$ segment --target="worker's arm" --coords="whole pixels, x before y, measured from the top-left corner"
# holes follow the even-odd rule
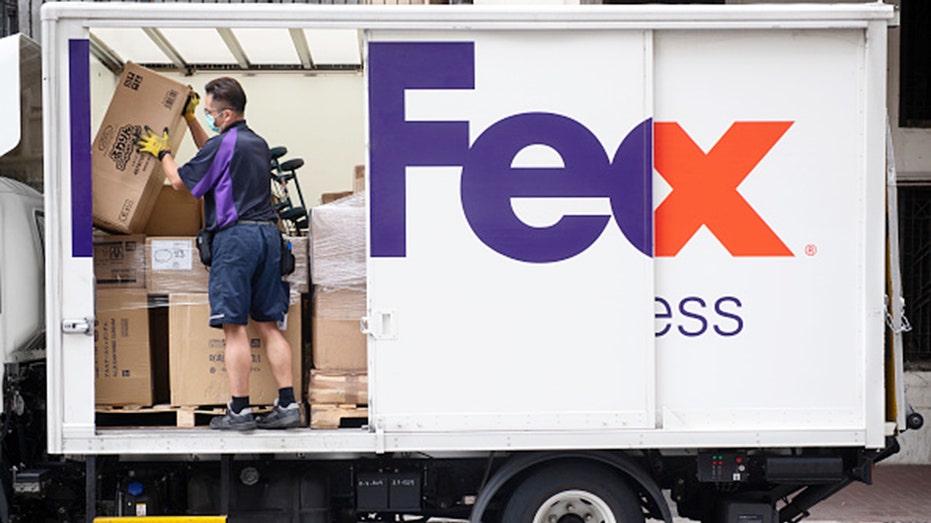
[[[178,170],[178,166],[175,161],[170,152],[163,155],[161,161],[162,169],[169,181],[173,189],[178,190],[189,190],[180,177]]]
[[[187,120],[188,127],[191,133],[191,135],[198,149],[202,148],[203,146],[209,138],[206,132],[203,128],[198,120],[196,118]]]

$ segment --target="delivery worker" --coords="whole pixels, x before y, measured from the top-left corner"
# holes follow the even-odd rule
[[[209,281],[210,326],[223,329],[225,337],[225,359],[232,397],[225,415],[211,419],[210,428],[225,430],[251,430],[257,428],[289,428],[300,426],[301,414],[293,392],[291,347],[278,328],[277,322],[282,320],[288,308],[288,283],[282,282],[280,268],[281,246],[276,214],[270,200],[270,158],[267,143],[247,126],[244,117],[246,95],[237,80],[225,77],[213,80],[205,86],[204,116],[208,127],[218,135],[209,138],[195,116],[199,98],[192,89],[183,113],[199,152],[180,168],[172,157],[167,129],[159,136],[148,129],[138,142],[139,150],[157,156],[174,190],[188,190],[197,198],[204,198],[206,229],[215,233],[212,240],[212,260]],[[253,418],[249,398],[249,378],[252,362],[246,327],[250,316],[265,345],[271,370],[280,388],[272,413]]]

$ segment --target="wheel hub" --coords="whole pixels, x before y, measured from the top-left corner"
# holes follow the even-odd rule
[[[544,502],[534,516],[533,523],[619,523],[606,502],[598,496],[589,492],[580,490],[569,490],[554,494]]]

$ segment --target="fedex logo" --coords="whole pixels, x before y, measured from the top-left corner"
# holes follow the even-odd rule
[[[706,154],[676,122],[654,122],[648,118],[631,129],[610,158],[594,134],[581,123],[563,115],[541,112],[514,114],[490,125],[470,146],[468,121],[406,121],[405,116],[405,91],[421,89],[475,89],[474,43],[468,42],[376,42],[369,46],[371,255],[375,257],[404,257],[406,253],[406,224],[405,169],[409,166],[461,166],[461,205],[471,229],[486,246],[512,259],[535,263],[562,261],[582,253],[600,237],[612,219],[633,247],[647,256],[676,256],[703,224],[733,256],[793,256],[790,250],[736,189],[788,130],[792,122],[735,122]],[[549,227],[533,227],[520,220],[512,210],[511,198],[608,198],[612,215],[566,215]],[[546,145],[561,155],[563,166],[543,168],[512,167],[512,159],[529,145]],[[652,174],[654,168],[673,189],[654,211],[652,207]]]

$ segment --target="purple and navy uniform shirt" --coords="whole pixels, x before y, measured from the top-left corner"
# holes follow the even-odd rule
[[[241,220],[276,222],[277,216],[270,202],[270,157],[267,143],[247,126],[245,120],[239,120],[219,134],[209,139],[193,158],[178,169],[182,180],[196,198],[205,198],[205,221],[208,229],[217,230],[230,226]]]

